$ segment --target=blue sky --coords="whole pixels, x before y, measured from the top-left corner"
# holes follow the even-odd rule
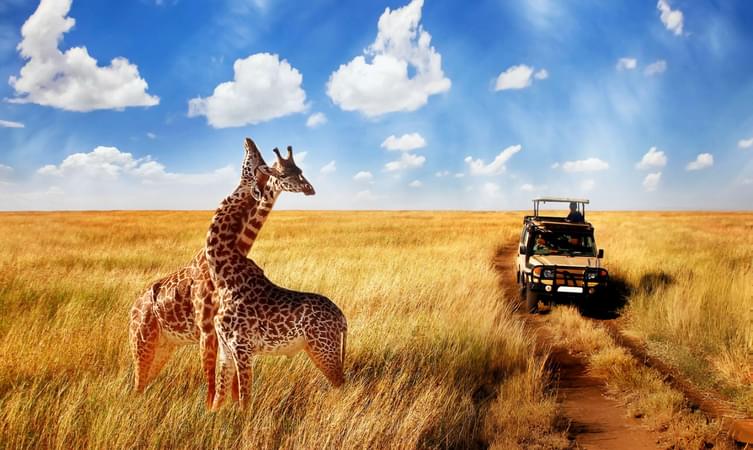
[[[244,135],[255,139],[271,163],[273,147],[293,146],[317,196],[283,195],[278,206],[297,209],[527,209],[531,197],[542,194],[590,197],[595,209],[751,209],[753,198],[753,2],[741,1],[648,0],[623,2],[527,0],[460,2],[424,0],[339,2],[266,0],[101,2],[86,0],[6,0],[0,4],[0,155],[0,209],[212,209],[236,185]]]

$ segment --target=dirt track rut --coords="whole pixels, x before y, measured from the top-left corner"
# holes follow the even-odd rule
[[[547,317],[543,315],[529,315],[521,312],[521,317],[534,332],[540,349],[549,349],[551,362],[557,387],[557,397],[562,409],[563,413],[570,423],[568,433],[576,448],[591,449],[640,450],[658,448],[659,434],[645,429],[638,420],[629,418],[623,406],[616,400],[607,397],[606,389],[602,381],[589,375],[584,359],[572,354],[552,339],[547,327]],[[500,282],[509,298],[517,298],[517,289],[511,269],[512,265],[514,248],[510,248],[497,256],[494,262],[500,277]]]

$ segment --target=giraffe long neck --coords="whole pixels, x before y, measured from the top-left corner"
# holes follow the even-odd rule
[[[245,258],[245,253],[241,252],[237,245],[239,238],[243,231],[245,219],[249,216],[248,211],[255,206],[256,201],[253,197],[253,185],[242,181],[232,194],[224,199],[214,214],[207,236],[205,250],[210,276],[217,287],[225,287],[228,283],[227,277],[231,274],[225,269],[231,264]]]
[[[260,184],[264,185],[262,192],[262,201],[256,206],[252,206],[248,213],[247,218],[244,224],[243,232],[238,236],[237,247],[240,253],[247,256],[257,237],[260,230],[267,219],[281,191],[275,187],[271,182],[262,183],[260,179]]]

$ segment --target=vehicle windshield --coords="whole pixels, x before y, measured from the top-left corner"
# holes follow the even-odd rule
[[[592,257],[596,256],[596,251],[593,236],[588,234],[578,233],[556,232],[539,232],[535,234],[533,250],[533,255],[553,255],[576,256],[583,256]]]

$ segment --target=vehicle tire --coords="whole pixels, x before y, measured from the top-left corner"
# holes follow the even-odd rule
[[[526,289],[526,308],[529,313],[534,314],[538,312],[538,296],[535,292],[530,289]]]

